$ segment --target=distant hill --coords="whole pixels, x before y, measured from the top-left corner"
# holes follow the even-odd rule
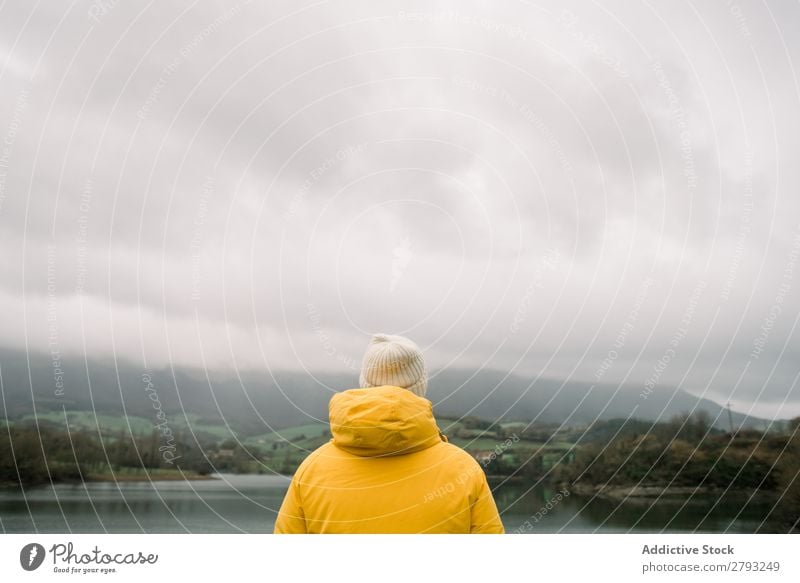
[[[9,419],[19,418],[37,411],[87,410],[108,415],[130,415],[155,420],[154,394],[168,416],[191,414],[192,418],[211,424],[227,423],[238,432],[253,435],[327,419],[327,403],[334,392],[356,386],[357,380],[353,374],[318,374],[316,378],[294,371],[230,373],[212,373],[191,369],[166,369],[146,371],[127,362],[103,360],[85,362],[80,358],[65,359],[62,363],[64,387],[62,396],[57,396],[52,363],[48,355],[0,350],[0,370],[2,378],[2,404]],[[457,369],[432,372],[428,396],[434,403],[436,414],[455,418],[471,415],[487,419],[585,425],[597,420],[632,417],[650,420],[665,420],[678,413],[705,410],[719,428],[728,429],[727,412],[718,404],[706,399],[700,399],[680,389],[660,387],[644,400],[639,394],[641,387],[591,384],[541,379],[536,381],[487,369],[475,371]],[[769,421],[733,412],[734,426],[765,428]],[[153,387],[148,391],[142,376],[149,373]]]
[[[189,413],[210,424],[228,423],[238,431],[248,434],[262,434],[273,429],[300,425],[318,419],[327,420],[327,402],[336,390],[353,387],[356,380],[344,375],[328,375],[320,382],[305,374],[286,372],[257,374],[250,371],[239,378],[235,373],[215,374],[207,377],[204,371],[191,369],[169,369],[147,370],[124,361],[97,360],[86,363],[81,358],[64,359],[61,364],[64,385],[63,396],[57,396],[52,363],[48,355],[30,354],[30,374],[26,354],[0,350],[0,369],[5,410],[8,418],[17,418],[37,412],[60,410],[87,410],[109,415],[129,415],[155,420],[154,398],[169,417]],[[150,374],[151,390],[143,379],[144,374]]]
[[[727,430],[729,426],[728,413],[722,406],[708,399],[699,398],[681,389],[667,386],[658,387],[645,398],[640,395],[642,386],[582,383],[575,381],[566,382],[550,379],[540,379],[535,381],[493,370],[484,369],[480,371],[458,370],[439,371],[432,381],[428,396],[433,400],[438,413],[448,415],[473,415],[481,418],[526,421],[532,420],[542,423],[563,423],[567,426],[592,423],[593,421],[633,417],[646,420],[666,420],[675,415],[684,412],[707,411],[716,427]],[[756,427],[763,429],[771,422],[764,419],[732,412],[733,427]]]

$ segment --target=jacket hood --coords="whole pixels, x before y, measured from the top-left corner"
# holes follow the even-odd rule
[[[376,387],[352,389],[333,395],[329,405],[330,426],[334,445],[352,454],[367,457],[402,455],[426,449],[446,440],[439,430],[432,412],[432,403],[427,399],[418,396],[406,389],[389,385]]]

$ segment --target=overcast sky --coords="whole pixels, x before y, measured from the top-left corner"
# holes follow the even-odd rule
[[[355,372],[371,332],[406,334],[423,347],[430,367],[487,367],[559,379],[633,384],[652,391],[677,386],[756,415],[786,417],[800,414],[800,265],[800,6],[795,2],[487,2],[253,2],[14,2],[0,7],[0,347],[61,355],[124,359],[150,367],[179,366]]]

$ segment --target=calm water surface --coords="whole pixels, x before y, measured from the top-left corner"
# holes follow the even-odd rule
[[[24,491],[0,490],[0,532],[83,533],[178,533],[268,533],[272,531],[276,511],[289,484],[289,478],[280,476],[222,474],[213,480],[110,483],[98,482],[81,485],[62,484],[28,489]],[[571,494],[558,501],[556,491],[548,487],[506,483],[495,487],[495,496],[507,533],[520,529],[530,533],[653,532],[754,532],[770,510],[770,504],[745,504],[742,499],[728,500],[708,497],[693,500],[682,508],[683,500],[651,502],[629,501],[622,503]],[[551,510],[543,510],[550,501]]]

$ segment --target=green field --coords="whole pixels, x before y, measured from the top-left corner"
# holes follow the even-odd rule
[[[91,411],[66,411],[66,421],[69,425],[69,430],[79,430],[98,431],[102,434],[111,435],[123,432],[138,435],[150,433],[156,429],[156,425],[159,421],[154,414],[152,420],[134,416],[122,417],[97,414]],[[199,415],[194,414],[182,415],[167,415],[167,426],[175,433],[182,431],[192,434],[206,434],[221,440],[236,437],[236,433],[222,424],[210,424],[202,421]],[[65,427],[65,412],[48,412],[23,416],[18,422],[31,423],[35,421],[52,423],[63,428]]]
[[[319,422],[282,429],[275,431],[250,437],[247,441],[257,441],[267,443],[283,441],[292,441],[302,436],[308,437],[320,435],[323,431],[327,431],[329,427],[327,423],[319,423]]]
[[[279,430],[246,438],[242,442],[248,448],[263,452],[270,452],[288,450],[303,451],[303,455],[328,441],[330,437],[328,433],[329,427],[327,423],[312,423]]]
[[[130,431],[135,434],[149,432],[153,429],[153,423],[139,417],[122,417],[102,415],[96,415],[90,411],[66,411],[66,421],[69,425],[69,429],[92,430],[99,430],[103,432],[117,432],[121,430]],[[65,427],[65,412],[48,412],[35,415],[27,415],[22,418],[22,422],[48,422]]]

